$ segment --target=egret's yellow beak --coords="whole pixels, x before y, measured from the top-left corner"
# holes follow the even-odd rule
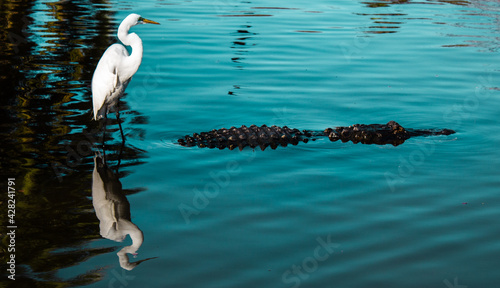
[[[144,23],[155,24],[160,25],[160,23],[147,19],[143,18],[142,21]]]

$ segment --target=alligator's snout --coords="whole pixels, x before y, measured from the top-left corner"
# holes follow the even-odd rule
[[[449,135],[457,133],[453,130],[449,129],[443,129],[439,131],[439,134],[442,135]]]

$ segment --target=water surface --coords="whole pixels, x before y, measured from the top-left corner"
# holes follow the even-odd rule
[[[499,178],[500,161],[498,128],[500,11],[495,1],[318,1],[309,4],[302,1],[183,1],[151,1],[90,2],[82,1],[9,1],[1,4],[2,125],[1,166],[2,178],[16,177],[17,264],[15,281],[1,279],[9,287],[354,287],[494,287],[499,281]],[[183,135],[225,127],[256,124],[277,125],[316,130],[359,123],[386,123],[392,119],[408,128],[450,128],[458,132],[450,136],[414,138],[397,147],[334,142],[325,139],[266,151],[186,148],[174,144]],[[123,102],[122,120],[127,140],[123,148],[113,113],[107,131],[106,167],[93,157],[102,155],[100,124],[91,120],[90,78],[105,48],[116,41],[115,33],[120,21],[133,11],[162,24],[132,28],[142,38],[145,51],[142,64],[129,86]],[[99,182],[106,183],[119,228],[114,236],[102,237],[107,223],[97,203]],[[141,243],[136,255],[125,253],[124,247]],[[1,258],[7,261],[9,254],[5,250]]]

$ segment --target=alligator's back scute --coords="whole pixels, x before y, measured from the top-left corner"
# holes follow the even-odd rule
[[[306,130],[293,129],[286,126],[282,127],[276,126],[268,126],[264,125],[260,126],[252,125],[248,127],[244,125],[238,128],[232,127],[229,129],[223,128],[209,132],[195,133],[191,136],[187,135],[177,141],[181,146],[190,147],[197,146],[201,148],[207,147],[210,148],[228,149],[232,150],[236,148],[242,149],[248,146],[252,148],[260,147],[262,151],[269,147],[274,150],[279,146],[285,147],[289,144],[296,145],[301,142],[307,143],[310,140],[314,140],[318,137],[328,137],[330,141],[339,141],[346,142],[350,141],[354,143],[386,145],[389,144],[396,146],[401,144],[411,137],[420,136],[445,135],[450,135],[456,132],[449,129],[406,129],[395,121],[391,121],[386,124],[357,124],[346,127],[342,127],[328,128],[321,132]]]

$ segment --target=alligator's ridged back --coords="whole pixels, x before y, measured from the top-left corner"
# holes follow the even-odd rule
[[[232,150],[238,147],[240,150],[247,146],[254,148],[259,147],[263,150],[270,146],[273,150],[280,146],[286,146],[289,144],[296,145],[300,142],[307,142],[312,135],[310,132],[293,129],[287,127],[269,126],[264,125],[260,126],[252,125],[248,127],[244,125],[238,128],[232,127],[228,129],[224,128],[207,132],[195,133],[191,136],[187,135],[182,139],[177,140],[180,145],[190,147],[194,146],[223,149],[227,147]]]
[[[226,147],[232,150],[236,148],[242,149],[247,146],[254,148],[259,147],[263,150],[270,146],[273,150],[279,146],[296,145],[300,142],[306,143],[310,140],[315,140],[319,137],[327,137],[332,141],[340,140],[343,142],[351,141],[355,143],[387,145],[385,144],[391,144],[395,146],[399,145],[411,137],[418,136],[441,135],[449,135],[455,133],[453,130],[446,129],[436,130],[427,129],[423,130],[411,129],[405,129],[395,121],[391,121],[386,124],[358,124],[346,127],[327,128],[323,131],[316,131],[292,129],[285,126],[283,127],[262,125],[262,126],[251,125],[250,127],[242,126],[238,128],[234,127],[227,129],[224,128],[207,132],[195,133],[191,136],[187,135],[177,141],[181,146],[191,147],[193,146],[224,149]]]

